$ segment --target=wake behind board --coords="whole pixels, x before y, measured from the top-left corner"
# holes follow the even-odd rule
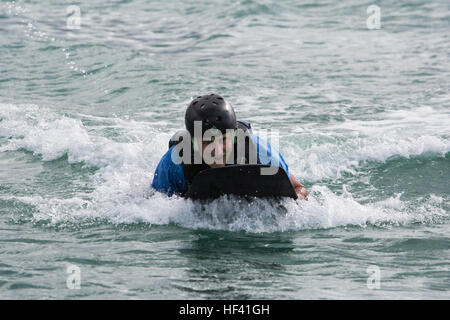
[[[267,165],[232,165],[219,168],[213,168],[202,171],[195,176],[192,183],[186,193],[184,197],[195,199],[214,199],[226,194],[231,194],[246,197],[289,197],[297,200],[297,196],[285,171],[280,168],[274,175],[261,175],[261,168],[267,168]]]

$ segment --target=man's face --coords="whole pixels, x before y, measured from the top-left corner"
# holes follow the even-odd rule
[[[225,166],[227,160],[231,157],[233,149],[233,135],[231,131],[227,131],[225,134],[215,135],[210,138],[205,137],[201,144],[202,146],[202,153],[204,161],[212,168],[221,167]]]

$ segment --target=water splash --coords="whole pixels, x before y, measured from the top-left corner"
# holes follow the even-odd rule
[[[327,186],[316,185],[311,188],[309,201],[284,200],[280,202],[260,199],[249,202],[225,196],[209,203],[201,203],[153,192],[149,188],[155,168],[164,150],[170,134],[154,131],[150,136],[151,125],[134,121],[130,123],[122,119],[89,119],[91,126],[86,126],[80,118],[59,115],[47,109],[31,105],[0,104],[0,135],[8,139],[0,147],[0,152],[24,149],[32,152],[44,161],[54,160],[66,155],[69,163],[82,163],[95,169],[90,181],[95,191],[87,193],[79,192],[76,197],[65,199],[34,196],[12,198],[35,207],[34,220],[47,221],[52,225],[69,221],[73,223],[98,219],[117,224],[141,222],[158,225],[175,224],[186,228],[257,232],[271,232],[352,226],[364,227],[371,225],[382,227],[415,223],[434,223],[448,218],[448,200],[431,195],[420,201],[400,199],[400,195],[380,201],[361,204],[344,188],[342,195],[335,194]],[[374,160],[374,153],[369,150],[381,150],[378,144],[369,149],[348,142],[345,152],[338,153],[336,148],[329,145],[318,148],[310,148],[309,166],[332,166],[333,160],[357,167],[359,160]],[[440,138],[419,138],[411,142],[411,148],[399,149],[393,140],[378,159],[384,162],[391,155],[408,156],[431,151],[448,152],[448,143],[436,143]],[[105,127],[112,128],[120,127],[122,135],[119,142],[101,135]],[[329,173],[325,169],[315,175],[322,178]],[[125,139],[130,133],[133,138]]]

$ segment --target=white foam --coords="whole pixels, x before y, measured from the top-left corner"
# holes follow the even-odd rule
[[[89,166],[98,167],[109,167],[118,168],[128,165],[144,164],[148,161],[142,158],[155,151],[154,147],[162,146],[158,139],[151,141],[152,132],[141,130],[141,135],[136,142],[117,142],[99,135],[91,128],[85,127],[81,120],[59,115],[45,108],[40,108],[34,105],[24,105],[0,104],[0,135],[9,138],[8,143],[0,146],[0,152],[22,149],[30,151],[37,155],[41,156],[44,161],[55,160],[67,154],[69,163],[77,163],[82,162]],[[145,145],[151,147],[144,150]],[[163,149],[157,153],[162,154]],[[137,131],[131,134],[137,135]]]
[[[152,128],[151,124],[114,118],[89,118],[90,126],[84,125],[82,119],[60,115],[47,109],[31,105],[0,104],[0,135],[9,138],[0,145],[0,151],[26,149],[41,157],[45,161],[56,159],[67,153],[69,163],[81,162],[99,169],[92,176],[93,193],[79,193],[71,199],[52,198],[33,195],[26,197],[10,197],[37,207],[33,217],[38,221],[49,221],[52,225],[69,221],[77,223],[94,219],[101,219],[114,223],[131,223],[142,222],[158,225],[175,224],[188,228],[198,228],[254,232],[267,232],[351,226],[364,227],[368,225],[383,226],[400,225],[419,222],[426,223],[448,218],[448,212],[444,209],[448,204],[448,200],[432,196],[415,203],[401,201],[400,195],[375,203],[361,204],[344,188],[342,195],[337,195],[324,186],[314,185],[310,190],[309,202],[286,200],[279,203],[259,199],[250,203],[224,197],[205,205],[177,197],[170,197],[149,190],[155,168],[166,148],[170,133],[160,132]],[[356,170],[365,160],[385,161],[392,156],[409,156],[432,152],[444,154],[450,150],[449,140],[443,134],[443,128],[436,136],[432,134],[403,137],[394,131],[382,136],[383,131],[345,136],[328,136],[327,143],[312,144],[303,150],[296,145],[301,160],[293,161],[294,153],[287,153],[286,160],[302,177],[312,181],[326,177],[335,177],[344,171]],[[104,129],[120,129],[121,136],[114,139],[103,136]]]
[[[434,153],[443,156],[450,151],[450,139],[428,135],[415,137],[407,137],[403,138],[385,135],[384,137],[374,138],[353,137],[343,141],[337,141],[333,143],[314,144],[314,145],[305,150],[300,150],[294,144],[288,152],[288,159],[291,158],[290,167],[294,169],[290,171],[296,173],[301,179],[309,181],[316,181],[329,178],[336,178],[341,177],[344,172],[356,174],[356,170],[360,168],[370,161],[380,162],[383,163],[394,157],[400,157],[409,158],[413,156],[422,155],[429,153]]]
[[[444,110],[436,110],[430,107],[422,107],[415,110],[404,110],[394,111],[384,114],[382,118],[364,121],[358,120],[348,120],[342,123],[337,123],[317,128],[311,128],[290,139],[295,141],[288,144],[285,149],[288,163],[295,173],[302,179],[310,181],[318,181],[324,179],[332,179],[340,177],[344,172],[355,174],[360,167],[371,161],[383,163],[394,157],[401,157],[408,158],[429,153],[434,153],[444,157],[450,150],[450,114]],[[298,148],[302,139],[308,139],[313,142],[306,147]]]
[[[224,197],[206,204],[175,197],[170,198],[157,192],[147,199],[137,192],[127,194],[123,192],[115,197],[87,200],[81,198],[63,199],[35,197],[12,197],[18,200],[38,207],[34,217],[38,221],[44,220],[54,224],[69,222],[80,223],[94,219],[102,219],[116,224],[141,222],[157,225],[166,225],[172,223],[186,228],[237,231],[244,231],[253,233],[268,232],[280,232],[292,230],[322,229],[353,226],[362,227],[372,226],[383,227],[406,225],[413,223],[432,223],[448,219],[448,214],[442,206],[442,201],[436,201],[436,196],[427,198],[420,206],[412,207],[399,199],[400,195],[376,203],[363,205],[345,195],[338,196],[323,186],[314,186],[311,190],[310,201],[285,200],[280,203],[272,201],[259,199],[249,202],[233,197]]]

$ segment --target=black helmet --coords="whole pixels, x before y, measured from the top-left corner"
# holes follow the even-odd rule
[[[225,134],[227,129],[236,129],[237,124],[234,110],[230,103],[220,96],[216,94],[207,95],[199,96],[190,103],[186,111],[185,118],[185,122],[186,128],[190,133],[193,138],[194,134],[194,121],[202,121],[202,135],[207,129],[216,128]]]

